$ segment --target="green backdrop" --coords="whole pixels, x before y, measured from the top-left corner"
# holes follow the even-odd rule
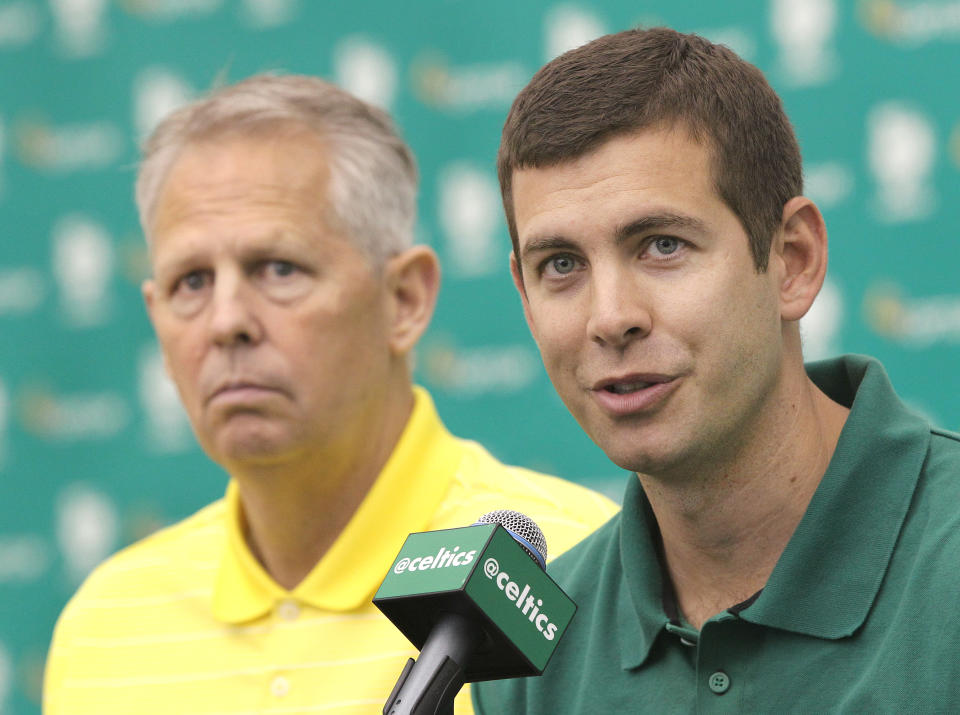
[[[546,380],[506,272],[509,243],[499,206],[493,162],[502,120],[515,93],[544,61],[603,32],[644,24],[667,24],[724,42],[764,70],[783,97],[802,142],[808,191],[826,215],[832,246],[828,284],[804,326],[810,358],[847,350],[881,357],[903,397],[944,427],[960,428],[956,363],[960,353],[960,247],[953,241],[960,227],[960,104],[957,68],[960,61],[960,2],[953,0],[774,0],[763,2],[688,3],[675,0],[552,2],[544,0],[356,0],[352,2],[293,0],[0,0],[0,442],[0,713],[37,713],[45,650],[56,615],[87,571],[112,551],[221,495],[225,476],[200,453],[162,370],[138,292],[146,260],[131,198],[137,140],[170,108],[219,81],[271,69],[322,75],[391,110],[419,158],[422,174],[420,238],[439,252],[446,271],[438,313],[418,353],[418,380],[431,389],[451,431],[483,441],[499,458],[574,478],[619,496],[624,476],[581,434]]]

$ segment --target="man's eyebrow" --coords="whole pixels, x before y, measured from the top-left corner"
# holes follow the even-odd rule
[[[174,255],[166,254],[161,258],[152,260],[152,276],[178,274],[184,271],[188,265],[189,266],[196,262],[194,254],[188,253],[180,252]]]
[[[627,223],[618,228],[615,233],[617,244],[621,243],[634,236],[656,230],[675,228],[686,228],[702,232],[706,232],[706,225],[700,219],[687,215],[668,213],[659,213],[645,216]]]
[[[635,236],[656,230],[675,228],[685,228],[703,232],[707,230],[704,222],[697,218],[687,215],[671,213],[659,213],[649,215],[627,222],[617,229],[615,233],[615,241],[619,244]],[[525,243],[521,251],[521,260],[525,259],[528,255],[546,251],[563,250],[573,250],[579,246],[576,242],[561,236],[545,236],[538,238],[534,238]]]
[[[521,251],[521,259],[526,258],[529,254],[556,250],[571,250],[577,247],[576,243],[561,236],[545,236],[547,237],[535,238],[525,243]]]

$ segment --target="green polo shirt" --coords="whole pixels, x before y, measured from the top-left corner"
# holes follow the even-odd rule
[[[830,464],[804,516],[762,591],[751,599],[713,617],[697,632],[676,619],[672,589],[664,579],[657,552],[658,530],[638,479],[629,480],[622,514],[551,565],[550,572],[580,607],[543,676],[474,685],[475,712],[490,715],[513,713],[589,715],[595,713],[826,713],[960,713],[960,436],[931,427],[899,401],[880,363],[866,357],[850,356],[806,366],[811,379],[833,399],[852,408]]]

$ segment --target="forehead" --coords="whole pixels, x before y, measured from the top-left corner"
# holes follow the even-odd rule
[[[150,223],[150,232],[153,237],[161,236],[184,225],[260,211],[319,215],[325,202],[329,173],[326,147],[320,137],[309,131],[277,132],[273,135],[248,135],[230,134],[187,143],[172,164],[161,187]]]
[[[520,243],[543,234],[565,233],[583,228],[612,230],[623,220],[638,220],[647,212],[687,215],[706,220],[713,214],[727,209],[714,187],[712,168],[712,153],[708,145],[694,139],[683,126],[655,128],[613,137],[588,154],[554,166],[516,170],[512,181],[513,201]]]

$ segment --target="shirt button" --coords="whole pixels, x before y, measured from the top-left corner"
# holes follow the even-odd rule
[[[296,602],[292,600],[285,600],[277,605],[277,615],[282,619],[286,621],[294,621],[300,616],[300,608]]]
[[[730,678],[724,671],[716,671],[708,678],[708,686],[713,693],[720,695],[724,694],[730,688]]]
[[[283,676],[277,676],[271,683],[270,688],[271,694],[277,698],[281,698],[287,695],[290,689],[290,682]]]

